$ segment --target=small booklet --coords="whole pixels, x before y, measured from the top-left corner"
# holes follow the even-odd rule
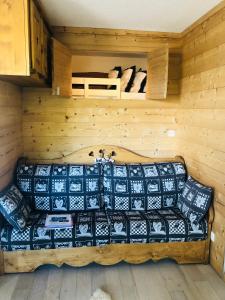
[[[73,226],[73,222],[72,215],[70,214],[49,214],[46,216],[45,227],[48,228],[56,229],[59,228],[72,228]]]

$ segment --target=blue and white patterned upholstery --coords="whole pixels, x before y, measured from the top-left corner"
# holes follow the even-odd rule
[[[27,225],[22,232],[5,221],[1,225],[1,249],[5,251],[49,249],[90,246],[99,246],[114,243],[147,243],[203,240],[207,238],[207,223],[204,217],[198,222],[179,209],[183,209],[182,197],[186,197],[184,187],[186,180],[186,168],[181,162],[142,164],[130,164],[120,165],[103,161],[93,165],[60,165],[52,164],[46,165],[18,163],[16,171],[16,184],[20,189],[25,198],[29,200],[33,210],[29,215]],[[47,213],[59,213],[72,213],[74,223],[73,228],[57,229],[49,229],[44,226]],[[202,187],[198,183],[196,195],[202,194]],[[193,188],[192,180],[189,187]],[[203,209],[208,208],[208,203]]]
[[[177,205],[184,215],[190,219],[190,221],[197,223],[205,216],[210,206],[212,199],[213,193],[213,189],[210,187],[205,186],[200,183],[192,178],[193,177],[189,176],[186,182],[182,193]]]
[[[204,219],[197,225],[190,222],[188,218],[184,218],[178,209],[154,210],[146,212],[78,212],[74,214],[74,224],[73,228],[61,229],[45,229],[44,224],[46,215],[38,213],[32,215],[32,223],[36,218],[36,224],[30,225],[22,232],[6,224],[1,230],[1,249],[5,251],[50,249],[74,247],[93,246],[105,245],[111,243],[144,243],[188,241],[203,240],[207,238],[207,224]]]
[[[109,163],[105,164],[103,169],[104,199],[107,210],[124,211],[146,211],[156,209],[176,207],[177,201],[183,189],[186,179],[186,170],[184,164],[177,162],[172,163],[164,163],[142,164],[128,164],[120,165]]]
[[[56,165],[52,164],[38,165],[30,165],[19,163],[16,172],[16,183],[22,192],[34,205],[35,209],[48,212],[66,212],[95,210],[99,210],[101,207],[101,164],[89,165]]]
[[[0,211],[4,217],[9,223],[20,231],[23,230],[26,226],[27,220],[28,220],[31,209],[26,200],[18,189],[15,185],[11,184],[11,185],[7,187],[4,191],[0,193]]]

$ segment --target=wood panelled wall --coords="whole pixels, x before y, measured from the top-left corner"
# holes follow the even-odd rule
[[[184,156],[190,173],[202,182],[215,188],[215,220],[213,226],[215,241],[211,243],[211,264],[223,278],[224,255],[225,251],[225,142],[224,134],[225,125],[225,8],[201,23],[186,31],[183,40],[183,76],[180,96],[170,96],[163,101],[107,100],[80,100],[51,96],[51,90],[23,89],[23,122],[24,154],[32,158],[53,158],[68,154],[82,147],[100,144],[111,144],[123,146],[144,155],[153,156],[173,156],[178,154]],[[56,29],[57,35],[68,40],[72,36],[80,35],[82,39],[86,34],[91,40],[91,32],[66,32],[62,32]],[[169,129],[176,130],[176,137],[172,138],[166,134]],[[136,49],[133,44],[132,52]],[[88,45],[86,50],[90,50]]]
[[[138,53],[147,53],[153,50],[167,45],[172,52],[179,52],[182,44],[181,35],[180,33],[159,32],[140,31],[134,30],[112,29],[86,28],[57,26],[52,28],[54,37],[68,47],[73,54],[79,53],[83,55],[84,54],[90,52],[107,53]]]
[[[148,101],[126,100],[100,100],[84,99],[78,100],[70,98],[64,98],[51,96],[51,91],[46,89],[32,89],[28,88],[23,90],[23,107],[24,111],[23,120],[24,154],[33,158],[53,158],[68,154],[75,150],[88,146],[100,144],[110,144],[122,146],[144,155],[155,156],[173,156],[178,153],[177,146],[175,139],[167,136],[167,130],[177,128],[176,112],[179,105],[179,98],[175,96],[171,96],[165,101]]]
[[[185,158],[189,171],[202,182],[215,188],[215,220],[213,226],[213,231],[215,234],[215,241],[211,243],[211,264],[221,276],[225,276],[223,272],[225,248],[225,130],[225,25],[225,9],[223,9],[187,33],[184,38],[183,57],[183,75],[181,91],[181,111],[183,115],[183,121],[179,129],[177,138],[178,138],[180,152]]]
[[[22,117],[22,111],[21,92],[20,88],[6,82],[0,81],[0,191],[11,181],[14,168],[16,162],[18,158],[22,153]]]

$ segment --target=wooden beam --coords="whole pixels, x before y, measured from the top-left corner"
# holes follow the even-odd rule
[[[150,32],[144,31],[113,29],[84,28],[70,27],[63,27],[59,26],[57,27],[53,27],[53,33],[54,37],[60,41],[68,47],[72,52],[74,54],[81,51],[92,52],[103,52],[126,53],[147,53],[157,48],[167,45],[172,51],[176,52],[181,50],[182,44],[181,35],[178,33]]]

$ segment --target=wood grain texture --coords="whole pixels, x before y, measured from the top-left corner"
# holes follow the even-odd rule
[[[150,53],[148,57],[148,66],[147,73],[148,75],[147,80],[148,78],[147,85],[147,98],[150,99],[166,99],[167,97],[168,78],[169,60],[169,51],[168,47],[164,47],[155,50]]]
[[[176,33],[151,32],[130,30],[110,29],[84,28],[66,27],[53,27],[53,33],[55,38],[56,38],[68,47],[74,54],[85,51],[91,52],[124,53],[147,53],[157,48],[167,45],[173,52],[176,51],[180,52],[182,44],[181,34]]]
[[[215,241],[211,243],[210,261],[215,270],[219,273],[221,277],[224,277],[224,270],[225,240],[224,236],[225,228],[225,157],[224,153],[225,141],[225,78],[225,63],[224,59],[225,39],[225,2],[223,1],[221,5],[214,11],[197,23],[186,32],[184,36],[183,57],[183,65],[181,89],[181,109],[182,113],[178,116],[179,128],[177,137],[181,155],[184,156],[189,172],[200,181],[215,188],[214,206],[215,210],[215,217],[212,230],[215,234]]]
[[[39,6],[37,6],[37,1],[32,0],[30,3],[30,41],[31,63],[31,67],[32,73],[37,73],[43,79],[49,79],[49,69],[48,65],[49,63],[47,60],[51,57],[48,57],[48,51],[50,40],[50,34],[41,13]]]
[[[1,81],[0,82],[0,111],[1,115],[0,122],[0,191],[12,180],[12,175],[14,170],[15,164],[19,156],[22,155],[22,101],[21,92],[19,88],[11,84]]]
[[[56,299],[63,300],[69,300],[73,299],[88,300],[97,288],[101,288],[111,295],[112,299],[119,300],[195,300],[203,299],[208,300],[224,300],[225,287],[224,283],[210,266],[197,264],[193,265],[177,265],[174,261],[165,260],[156,263],[150,262],[138,265],[129,265],[125,263],[121,263],[113,266],[102,266],[94,264],[89,265],[84,268],[73,268],[66,266],[59,268],[52,266],[44,266],[40,268],[33,273],[24,274],[10,274],[0,277],[1,291],[1,297],[5,300],[17,300],[19,299],[34,300],[45,299],[52,300]]]
[[[83,89],[72,89],[72,94],[75,98],[80,96],[84,98],[94,98],[94,99],[103,97],[105,98],[109,98],[110,100],[115,99],[119,99],[121,98],[120,85],[120,79],[118,78],[94,78],[76,77],[72,77],[72,84],[79,85],[81,85],[80,84],[84,86]],[[92,89],[91,90],[90,85],[96,85],[111,86],[111,85],[115,87],[115,89],[106,89],[108,88],[102,89]]]
[[[176,117],[179,100],[178,96],[169,96],[167,101],[110,100],[90,99],[77,99],[57,97],[51,95],[51,90],[45,89],[32,89],[28,88],[23,90],[23,125],[24,155],[30,158],[44,159],[65,156],[74,151],[82,148],[101,144],[116,145],[132,150],[142,155],[153,157],[172,157],[180,154],[177,148],[176,139],[167,136],[168,129],[172,129],[176,130],[177,126]]]
[[[47,56],[49,37],[49,33],[40,14],[33,1],[23,0],[14,1],[10,0],[5,1],[0,1],[1,10],[0,11],[0,50],[1,54],[0,61],[0,79],[21,86],[37,86],[46,87],[49,74],[48,69]]]
[[[22,144],[22,94],[20,88],[6,82],[0,81],[0,112],[1,116],[0,121],[0,191],[2,191],[12,180],[15,167],[17,160],[22,154],[23,147]],[[4,259],[2,251],[0,251],[0,274],[4,274]]]
[[[30,75],[29,54],[29,43],[28,20],[28,0],[20,0],[16,1],[10,0],[6,1],[2,0],[0,2],[0,54],[0,75]]]
[[[214,25],[217,21],[218,23],[218,16],[224,13],[225,5],[225,1],[223,0],[209,11],[197,20],[192,24],[185,29],[181,34],[181,36],[186,38],[188,35],[188,37],[191,36],[194,31],[198,32],[199,30],[209,26],[212,27],[212,22]]]
[[[116,163],[145,163],[168,162],[180,162],[185,163],[183,158],[181,156],[177,156],[173,158],[154,158],[143,156],[132,151],[118,146],[102,144],[83,148],[65,156],[60,157],[51,159],[32,159],[28,161],[43,163],[84,163],[88,164],[90,163],[94,163],[96,158],[102,157],[101,153],[104,153],[104,157],[109,159],[111,156]]]
[[[157,261],[161,259],[168,258],[174,259],[178,264],[193,263],[208,263],[208,256],[206,251],[207,241],[202,241],[198,242],[177,242],[167,243],[137,244],[127,244],[107,245],[103,247],[85,247],[62,249],[37,250],[27,251],[17,251],[3,252],[4,260],[4,273],[31,272],[40,266],[46,264],[52,264],[58,266],[65,264],[72,266],[84,266],[94,262],[103,265],[112,265],[124,261],[133,264],[139,264],[150,260]]]
[[[53,54],[52,61],[52,88],[54,93],[57,94],[57,89],[59,89],[59,95],[68,97],[72,95],[72,75],[71,77],[72,71],[72,56],[69,50],[61,43],[56,40],[57,39],[52,38],[52,56]]]
[[[84,85],[83,89],[72,89],[72,95],[75,97],[88,98],[92,98],[96,99],[101,98],[108,98],[108,100],[115,98],[127,99],[131,100],[138,99],[136,100],[155,99],[166,99],[168,95],[179,95],[180,91],[181,67],[182,62],[182,58],[180,53],[170,53],[166,47],[155,50],[146,57],[148,68],[148,80],[147,84],[148,90],[147,97],[145,93],[130,93],[120,92],[119,79],[99,78],[92,78],[72,77],[72,84]],[[114,85],[116,90],[106,89],[89,89],[89,84]],[[97,69],[100,69],[101,64],[95,64],[92,60],[92,69],[94,64]],[[134,57],[131,64],[136,64],[136,58]],[[110,60],[111,56],[107,59]],[[86,58],[90,58],[87,55]]]
[[[34,2],[35,1],[30,1],[30,37],[31,35],[30,41],[31,47],[30,45],[31,53],[31,69],[35,72],[42,74],[42,40],[43,30],[42,23],[43,21],[39,12]]]

